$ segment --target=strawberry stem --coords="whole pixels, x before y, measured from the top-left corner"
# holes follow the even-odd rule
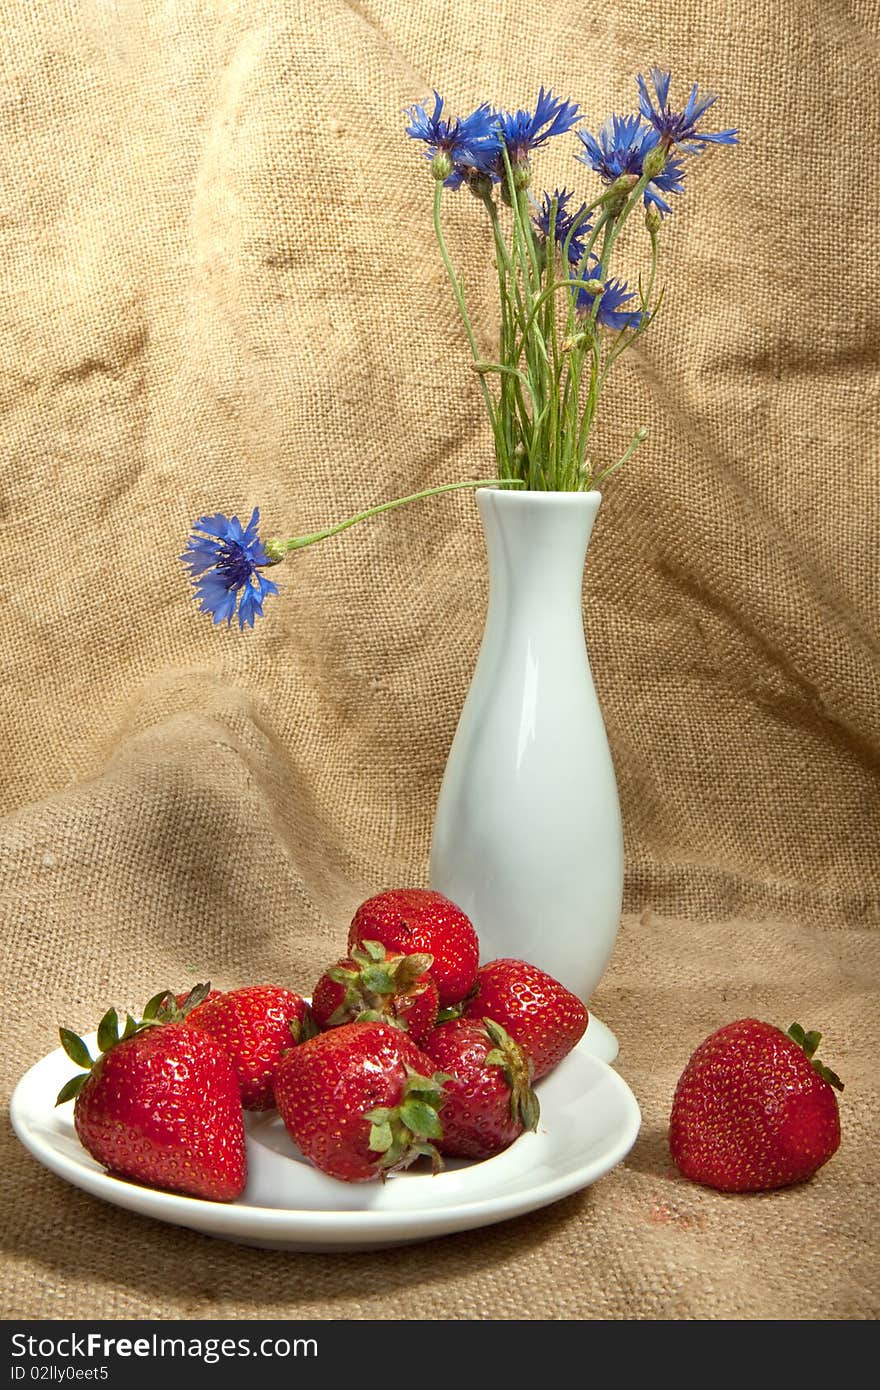
[[[413,998],[425,992],[428,986],[426,975],[433,963],[433,956],[425,953],[391,955],[380,942],[366,940],[350,951],[350,964],[335,965],[326,972],[326,977],[344,989],[343,999],[327,1021],[331,1028],[352,1021],[380,1021],[390,1023],[404,1031],[408,1031],[406,1020],[398,1016],[391,1006],[395,998]]]
[[[799,1023],[795,1022],[787,1029],[787,1034],[796,1044],[802,1048],[817,1074],[830,1085],[841,1092],[844,1090],[844,1084],[836,1073],[815,1058],[815,1054],[821,1041],[822,1034],[816,1031],[806,1031]]]
[[[376,1170],[382,1178],[407,1166],[419,1155],[430,1157],[435,1174],[442,1166],[442,1159],[431,1140],[442,1139],[443,1131],[439,1113],[445,1100],[444,1085],[449,1078],[441,1072],[429,1077],[421,1076],[407,1066],[407,1077],[400,1103],[395,1108],[380,1107],[366,1113],[364,1117],[370,1124],[369,1148],[377,1155]]]
[[[510,1089],[510,1113],[513,1120],[521,1123],[526,1130],[535,1131],[540,1115],[540,1107],[538,1099],[531,1085],[533,1065],[523,1050],[498,1022],[485,1016],[482,1021],[486,1032],[494,1047],[486,1054],[485,1064],[500,1066]]]

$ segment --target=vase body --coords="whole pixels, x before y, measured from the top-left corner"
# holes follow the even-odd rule
[[[479,658],[449,756],[437,806],[431,853],[431,886],[457,903],[471,917],[480,938],[482,962],[504,956],[528,960],[553,975],[587,1002],[608,963],[618,932],[623,886],[623,847],[619,802],[610,751],[590,669],[583,627],[582,588],[585,555],[601,496],[597,493],[518,492],[484,488],[476,493],[487,542],[490,584],[488,613]]]

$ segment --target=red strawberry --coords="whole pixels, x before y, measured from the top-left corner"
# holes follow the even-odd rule
[[[481,1021],[459,1018],[442,1024],[433,1031],[424,1048],[440,1071],[449,1077],[444,1087],[443,1136],[437,1144],[443,1154],[481,1159],[505,1150],[524,1130],[535,1130],[539,1116],[539,1102],[531,1086],[531,1062],[521,1048],[500,1025],[488,1018]]]
[[[319,1034],[291,1050],[282,1060],[275,1077],[275,1100],[287,1130],[305,1157],[323,1171],[349,1183],[379,1178],[405,1167],[422,1154],[430,1156],[436,1169],[440,1159],[432,1141],[443,1136],[438,1112],[443,1102],[443,1078],[432,1076],[432,1061],[397,1027],[377,1022],[356,1022]]]
[[[583,1036],[588,1023],[588,1012],[582,1002],[554,978],[534,965],[516,959],[499,959],[486,964],[479,971],[473,996],[465,1003],[464,1018],[489,1017],[501,1024],[530,1056],[534,1066],[534,1078],[538,1079],[561,1061]]]
[[[273,1084],[274,1074],[284,1052],[305,1035],[314,1031],[307,1003],[299,994],[285,987],[270,985],[254,985],[223,993],[214,992],[190,1011],[186,1017],[187,1026],[212,1036],[228,1054],[238,1079],[243,1107],[247,1110],[266,1110],[274,1107]]]
[[[440,893],[422,889],[395,889],[374,896],[359,907],[351,924],[348,939],[349,950],[365,941],[378,941],[389,950],[407,955],[416,952],[430,954],[433,958],[431,974],[437,986],[441,1008],[457,1003],[466,996],[474,984],[479,960],[479,943],[472,923],[458,907]]]
[[[844,1089],[838,1077],[813,1058],[821,1036],[794,1023],[787,1034],[772,1025],[750,1018],[724,1026],[705,1040],[692,1055],[678,1083],[672,1107],[669,1136],[671,1155],[684,1177],[722,1191],[735,1192],[766,1190],[798,1183],[812,1176],[836,1152],[840,1141],[839,1111],[833,1088]]]
[[[83,1040],[68,1030],[61,1028],[61,1041],[72,1060],[88,1070],[70,1080],[58,1096],[58,1105],[75,1097],[74,1126],[84,1148],[113,1174],[148,1185],[220,1202],[232,1201],[244,1192],[247,1170],[243,1113],[236,1078],[227,1054],[214,1040],[180,1023],[136,1023],[129,1017],[120,1038],[116,1011],[110,1009],[99,1024],[98,1043],[102,1055],[93,1061]]]
[[[313,992],[312,1009],[314,1019],[319,1028],[325,1029],[354,1021],[387,1021],[407,1031],[416,1043],[421,1044],[435,1026],[438,1009],[438,997],[436,985],[428,973],[434,959],[429,954],[415,954],[406,957],[388,950],[378,942],[365,941],[360,949],[353,947],[350,958],[341,960],[322,975]]]

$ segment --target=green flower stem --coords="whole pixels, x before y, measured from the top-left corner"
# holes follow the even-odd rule
[[[551,407],[549,423],[549,473],[551,478],[556,478],[559,464],[558,457],[559,436],[561,371],[555,312],[556,296],[552,293],[547,300],[545,316],[545,338],[550,345],[552,358],[551,369],[552,380],[549,394]],[[546,278],[552,283],[556,272],[556,225],[558,213],[558,199],[552,197],[548,222],[548,235],[545,245]]]
[[[541,292],[542,274],[531,220],[528,210],[528,198],[526,190],[518,190],[515,213],[519,228],[521,240],[525,243],[527,258],[527,273],[531,278],[532,315],[534,316],[536,297]],[[542,388],[541,397],[549,397],[549,380],[550,360],[545,329],[540,327],[534,334],[534,341],[537,352],[536,360]]]
[[[585,325],[585,330],[590,336],[590,350],[591,356],[589,388],[578,435],[577,454],[578,466],[582,467],[585,459],[587,442],[598,402],[601,361],[601,346],[597,331],[596,322],[602,296],[598,294],[593,300],[589,318]],[[614,217],[605,225],[600,263],[595,278],[604,283],[607,272],[614,225]]]
[[[581,460],[578,451],[578,432],[581,396],[581,382],[583,374],[584,358],[583,353],[578,353],[572,365],[574,376],[574,386],[571,405],[571,442],[570,446],[571,456],[570,468],[571,472],[571,487],[578,487],[580,480]],[[588,480],[591,486],[592,479]]]
[[[649,307],[657,272],[659,251],[658,235],[656,230],[651,229],[649,233],[651,242],[652,252],[651,268],[649,278],[648,289],[643,300],[643,308],[648,311]]]
[[[601,371],[601,350],[596,333],[596,322],[602,297],[597,295],[591,310],[589,326],[594,336],[589,390],[578,439],[578,465],[583,466],[589,434],[595,414],[599,397],[605,378]],[[633,187],[622,209],[611,217],[605,226],[600,263],[596,278],[605,281],[615,241],[633,209],[640,200],[650,179],[649,175],[643,174]]]
[[[517,210],[524,239],[535,286],[539,286],[541,275],[535,237],[528,204],[528,194],[525,189],[517,190]]]
[[[479,352],[464,296],[462,285],[456,273],[447,249],[441,226],[440,212],[442,192],[442,183],[438,180],[435,185],[434,202],[434,228],[442,258],[449,278],[474,360],[478,360],[482,356]],[[493,433],[499,465],[503,465],[503,438],[499,430],[494,403],[485,380],[481,377],[481,386]]]
[[[612,216],[603,245],[600,278],[604,278],[615,242],[633,209],[640,200],[650,180],[650,175],[642,174],[629,195],[622,209],[617,214]],[[598,313],[598,302],[593,308]]]
[[[519,377],[510,378],[513,385],[517,412],[518,412],[521,447],[526,448],[526,442],[531,440],[532,417],[528,408]],[[522,471],[519,476],[526,482]],[[530,398],[531,400],[531,386],[529,386]]]
[[[656,316],[662,302],[662,291],[652,311],[650,306],[656,275],[658,258],[657,232],[651,232],[652,252],[652,261],[647,291],[643,295],[640,289],[640,299],[643,315],[642,322],[635,330],[621,329],[607,354],[600,378],[597,396],[601,393],[612,367],[619,357],[623,355],[643,333]]]
[[[648,432],[645,427],[640,427],[635,433],[623,455],[613,464],[596,477],[593,481],[596,486],[601,483],[620,467],[629,460],[642,442],[647,438]]]
[[[474,370],[480,373],[497,373],[517,378],[531,392],[531,388],[528,376],[517,368],[505,364],[486,361],[479,361],[474,364]]]
[[[521,210],[512,167],[506,146],[503,142],[501,148],[505,169],[507,194],[513,214],[514,230],[513,242],[514,259],[518,261],[522,279],[522,290],[526,309],[530,310],[532,303],[532,286],[526,249],[524,242],[526,237],[521,224]]]
[[[491,221],[495,246],[501,313],[500,357],[505,360],[516,331],[516,323],[521,322],[522,302],[518,281],[512,272],[510,258],[501,230],[495,202],[490,192],[481,198]],[[505,476],[509,476],[515,449],[515,404],[516,394],[510,381],[502,379],[499,410],[500,426],[505,442]],[[516,302],[516,311],[512,302],[509,287],[512,283]]]
[[[610,220],[614,215],[610,209],[605,209],[598,219],[591,233],[580,261],[576,267],[577,275],[583,284],[583,278],[586,267],[596,242]],[[574,291],[578,288],[578,281],[571,280],[572,290],[570,297],[569,311],[566,328],[566,335],[570,336],[573,330],[577,304],[577,295]]]
[[[584,279],[567,278],[553,283],[543,290],[536,300],[532,311],[526,323],[513,358],[515,363],[522,354],[538,314],[548,298],[562,290],[571,287],[575,289],[586,288],[589,282]]]
[[[517,441],[530,438],[531,418],[522,389],[524,384],[532,401],[532,385],[529,377],[509,365],[511,351],[517,330],[522,324],[526,313],[521,284],[516,272],[518,257],[517,223],[514,219],[511,250],[509,251],[502,232],[496,203],[490,192],[484,201],[491,220],[495,242],[502,316],[502,327],[499,356],[505,366],[501,372],[501,425],[508,445],[511,473],[515,473],[519,458],[517,454]]]
[[[266,550],[273,563],[281,559],[285,553],[303,548],[336,535],[365,520],[410,503],[456,490],[484,487],[521,487],[523,482],[518,479],[501,479],[497,478],[473,480],[442,485],[399,498],[362,511],[338,524],[317,532],[285,540],[271,539],[266,542]]]
[[[591,345],[590,381],[587,393],[587,399],[581,419],[578,435],[577,452],[578,466],[583,467],[586,456],[587,444],[599,397],[599,387],[601,360],[601,345],[595,337]]]
[[[607,276],[611,252],[614,241],[615,218],[613,216],[605,226],[599,265],[595,278],[604,284]],[[594,297],[588,322],[593,329],[597,321],[602,295],[600,294]]]
[[[540,291],[540,271],[530,221],[524,214],[525,192],[517,189],[513,170],[506,145],[502,143],[502,153],[505,169],[505,184],[513,218],[513,261],[519,267],[522,298],[522,311],[530,316],[532,330],[523,340],[533,408],[531,421],[525,415],[522,441],[525,454],[525,467],[519,471],[527,475],[527,484],[531,490],[547,489],[548,481],[543,468],[539,441],[549,387],[548,377],[549,363],[546,346],[534,313],[535,296]],[[513,357],[513,366],[519,358]]]
[[[589,434],[598,404],[599,396],[607,378],[608,370],[602,371],[601,351],[596,330],[596,322],[601,300],[599,295],[593,304],[589,323],[594,335],[590,385],[578,438],[578,461],[583,466]],[[606,226],[597,278],[605,280],[615,242],[623,226],[634,208],[640,201],[650,179],[649,175],[643,174],[636,183],[619,213],[613,216]],[[602,476],[608,476],[609,470]]]
[[[590,214],[609,200],[613,195],[613,191],[609,189],[592,203],[584,207],[582,211],[574,217],[563,244],[562,255],[564,263],[568,265],[570,244],[579,227],[586,221]],[[606,216],[607,210],[601,216]],[[582,260],[586,259],[587,252]]]
[[[522,317],[523,309],[522,296],[508,249],[501,230],[497,207],[490,192],[483,200],[491,221],[494,236],[502,297],[502,301],[509,301],[510,296],[503,276],[508,277],[512,284],[515,296],[518,316]]]

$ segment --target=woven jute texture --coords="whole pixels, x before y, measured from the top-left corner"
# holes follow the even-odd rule
[[[208,976],[225,986],[269,979],[307,988],[340,947],[354,906],[381,886],[424,882],[434,801],[484,621],[486,570],[473,499],[459,493],[387,516],[295,557],[253,633],[218,631],[196,612],[177,558],[193,516],[262,508],[266,534],[299,534],[416,487],[491,473],[489,432],[430,228],[431,176],[402,125],[401,109],[438,85],[455,106],[530,104],[541,81],[580,101],[591,123],[634,104],[634,74],[657,62],[720,93],[717,124],[741,127],[742,147],[700,157],[662,237],[667,298],[657,325],[621,363],[604,402],[596,450],[610,461],[643,422],[651,438],[607,490],[588,557],[584,618],[620,786],[627,850],[627,918],[595,1007],[621,1038],[620,1066],[643,1106],[644,1131],[627,1161],[592,1189],[514,1223],[389,1253],[309,1257],[236,1248],[104,1206],[46,1173],[3,1127],[3,1313],[10,1316],[581,1318],[869,1318],[877,1313],[876,1080],[868,1045],[876,1019],[878,884],[878,321],[880,90],[878,7],[684,0],[677,5],[368,0],[0,0],[0,374],[3,821],[0,825],[5,1097],[22,1071],[57,1042],[57,1023],[89,1029],[106,1003],[135,1007],[157,988]],[[729,1199],[677,1179],[663,1137],[675,1081],[691,1049],[715,1026],[746,1014],[823,1029],[827,1060],[845,1076],[842,1150],[810,1185],[765,1197]],[[448,201],[448,241],[470,287],[478,337],[488,353],[495,325],[490,258],[479,206],[464,192]],[[587,186],[566,139],[539,161],[540,183]]]

